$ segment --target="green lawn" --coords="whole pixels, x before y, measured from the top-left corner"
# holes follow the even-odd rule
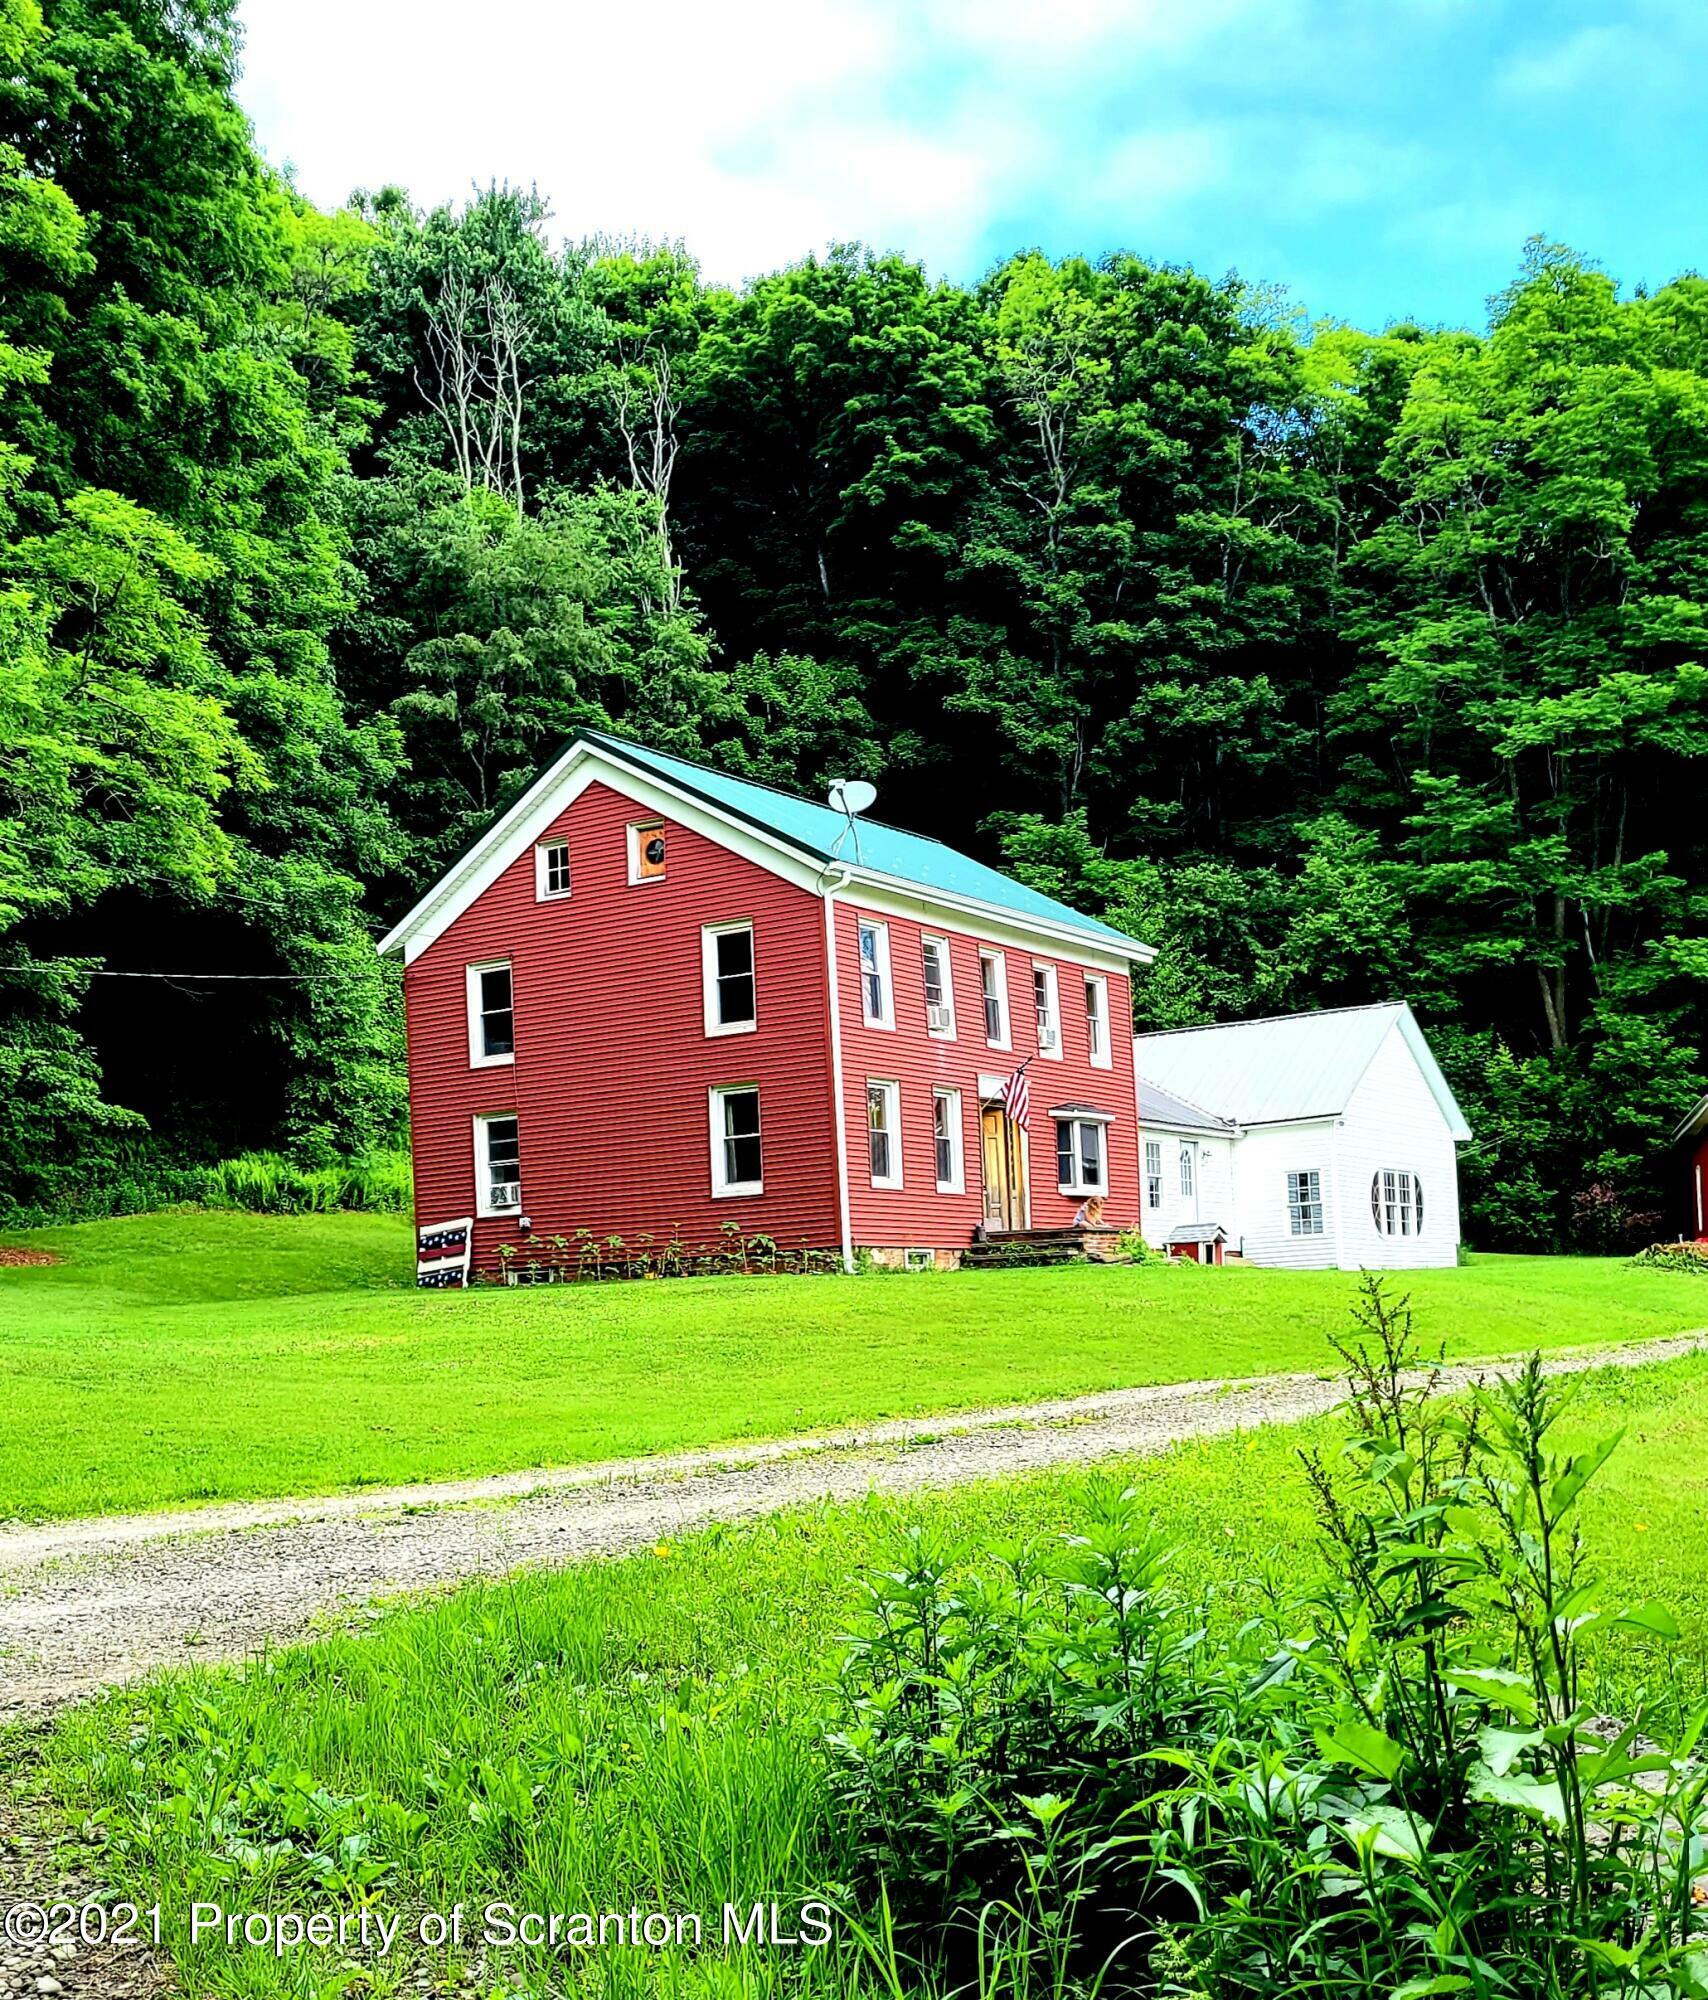
[[[1079,1523],[1083,1478],[1056,1474],[918,1500],[798,1510],[749,1527],[714,1529],[632,1558],[531,1573],[387,1613],[361,1633],[274,1655],[248,1671],[186,1672],[69,1714],[50,1745],[48,1778],[76,1824],[92,1813],[110,1841],[102,1862],[124,1894],[164,1904],[178,1945],[191,1899],[294,1910],[340,1904],[345,1840],[379,1873],[376,1901],[388,1910],[501,1897],[524,1909],[717,1908],[725,1897],[799,1899],[836,1882],[840,1859],[810,1735],[861,1566],[896,1560],[902,1523],[921,1520],[979,1550]],[[1641,1638],[1610,1641],[1592,1699],[1619,1714],[1673,1680],[1683,1701],[1702,1685],[1708,1628],[1708,1553],[1699,1528],[1708,1497],[1708,1356],[1637,1371],[1611,1371],[1580,1386],[1565,1430],[1586,1439],[1623,1426],[1627,1440],[1585,1495],[1583,1524],[1609,1604],[1659,1598],[1677,1610],[1686,1638],[1672,1650]],[[1183,1445],[1167,1456],[1117,1467],[1171,1543],[1184,1587],[1213,1586],[1217,1627],[1228,1632],[1256,1607],[1264,1570],[1283,1567],[1289,1590],[1309,1583],[1316,1560],[1312,1515],[1296,1453],[1311,1440],[1332,1450],[1338,1426],[1330,1422]],[[772,1953],[735,1986],[723,1961],[615,1953],[601,1957],[602,1994],[727,1996],[739,1990],[828,1994],[833,1968]],[[332,1970],[321,1954],[286,1959],[206,1944],[182,1958],[189,1991],[324,1994]]]
[[[343,1488],[575,1462],[1127,1385],[1324,1366],[1326,1332],[1343,1328],[1354,1280],[1343,1274],[1145,1266],[917,1276],[692,1280],[460,1294],[414,1290],[407,1225],[392,1216],[270,1217],[184,1211],[41,1231],[11,1238],[59,1253],[58,1267],[0,1269],[0,1516],[55,1516]],[[1494,1257],[1405,1279],[1425,1331],[1461,1357],[1664,1334],[1708,1323],[1708,1284],[1605,1260]]]

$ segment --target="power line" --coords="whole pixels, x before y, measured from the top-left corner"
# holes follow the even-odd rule
[[[97,978],[156,980],[184,983],[231,982],[321,983],[328,975],[247,974],[113,970],[99,969],[82,976]]]

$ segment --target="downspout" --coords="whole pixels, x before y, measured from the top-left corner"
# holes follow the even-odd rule
[[[843,1268],[850,1275],[855,1269],[852,1240],[849,1174],[843,1070],[839,990],[834,915],[836,894],[852,880],[852,870],[845,866],[838,869],[836,879],[821,882],[820,891],[824,906],[826,957],[830,1010],[830,1035],[839,1222]]]

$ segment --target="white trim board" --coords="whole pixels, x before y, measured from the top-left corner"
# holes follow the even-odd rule
[[[1043,939],[1079,964],[1124,973],[1130,963],[1147,964],[1155,955],[1154,948],[1134,940],[1129,958],[1069,927],[842,863],[830,863],[652,773],[642,773],[592,740],[580,739],[572,743],[495,824],[419,899],[376,947],[382,957],[401,950],[407,964],[413,962],[523,854],[536,843],[588,786],[596,780],[649,811],[713,840],[811,893],[821,894],[829,874],[842,876],[841,889],[858,887],[857,900],[879,914],[924,915],[942,924],[944,911],[959,913],[963,920],[951,927],[1032,949]]]

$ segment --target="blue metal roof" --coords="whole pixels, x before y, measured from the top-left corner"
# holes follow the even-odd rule
[[[606,732],[588,729],[579,735],[623,760],[777,835],[818,858],[934,891],[1075,931],[1096,944],[1131,957],[1136,949],[1147,950],[1137,940],[933,839],[860,817],[851,831],[845,815],[831,807],[656,750]]]

